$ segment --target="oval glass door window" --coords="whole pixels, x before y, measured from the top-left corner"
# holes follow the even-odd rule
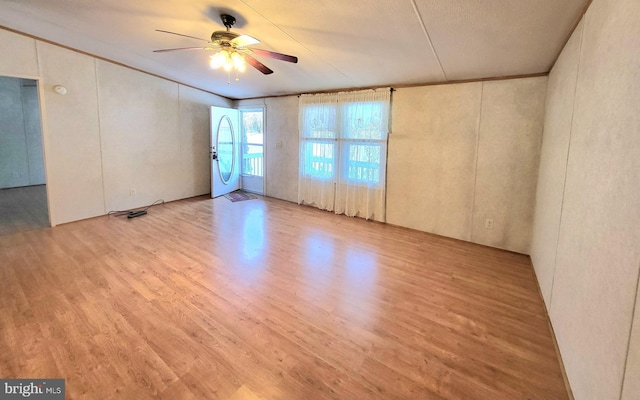
[[[218,159],[218,168],[221,179],[224,184],[228,183],[231,177],[234,165],[234,137],[231,122],[227,116],[224,116],[220,121],[218,128],[217,137]]]

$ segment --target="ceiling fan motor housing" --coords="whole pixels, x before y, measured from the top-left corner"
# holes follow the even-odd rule
[[[226,14],[221,14],[220,16],[223,24],[227,29],[228,30],[235,24],[236,20],[236,18],[230,15]]]
[[[214,31],[211,36],[211,40],[212,42],[221,44],[227,42],[228,42],[239,36],[239,34],[227,31]]]

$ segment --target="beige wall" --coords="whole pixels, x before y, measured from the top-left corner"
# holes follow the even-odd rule
[[[174,194],[179,198],[186,198],[194,195],[194,193],[204,194],[211,192],[211,163],[209,154],[210,134],[201,134],[205,130],[209,133],[210,125],[210,105],[228,106],[232,104],[212,94],[183,85],[179,85],[179,125],[180,147],[179,161],[181,170],[178,191]]]
[[[392,130],[389,141],[387,180],[387,222],[398,225],[523,253],[529,253],[530,237],[544,108],[544,99],[547,81],[546,77],[399,89],[393,93]],[[493,229],[487,229],[485,225],[487,218],[494,221]]]
[[[177,199],[182,176],[180,150],[182,139],[179,133],[179,85],[99,60],[96,64],[100,125],[103,173],[106,210],[119,210],[131,208],[141,204],[150,204],[159,198],[168,201]],[[130,189],[136,190],[136,197],[130,196]]]
[[[285,96],[269,98],[236,101],[236,107],[247,107],[256,106],[265,107],[266,120],[265,137],[265,195],[297,203],[298,165],[299,158],[298,119],[298,96]]]
[[[540,288],[546,304],[550,305],[560,222],[561,206],[563,199],[568,154],[576,86],[577,72],[583,25],[582,21],[565,47],[549,76],[546,103],[545,120],[536,199],[536,211],[534,221],[531,254]]]
[[[105,213],[105,207],[102,174],[102,156],[100,150],[100,138],[95,66],[95,60],[75,52],[38,41],[37,46],[41,79],[39,83],[43,94],[43,140],[45,151],[45,168],[47,175],[51,222],[55,224],[91,217]],[[56,94],[51,87],[59,84],[65,86],[69,92],[64,96]]]
[[[568,376],[576,399],[627,400],[639,398],[640,366],[640,340],[637,303],[640,262],[640,155],[640,121],[638,110],[640,103],[640,54],[638,50],[640,3],[636,0],[594,0],[580,25],[567,45],[550,75],[533,238],[532,258],[550,315]]]
[[[57,224],[105,214],[111,210],[142,206],[161,198],[167,201],[208,193],[210,172],[208,158],[209,136],[209,105],[231,106],[230,100],[46,43],[0,29],[0,41],[11,56],[0,59],[0,75],[38,79],[39,83],[43,122],[43,138],[51,223]],[[57,95],[52,87],[59,84],[69,89],[65,96]],[[136,189],[136,196],[130,196],[130,189]]]
[[[298,127],[298,96],[288,96],[286,97],[266,98],[268,141],[266,147],[268,153],[266,171],[267,178],[266,195],[290,201],[297,202],[299,150]]]
[[[10,54],[12,57],[2,57],[0,63],[0,74],[8,76],[31,78],[37,78],[39,74],[38,62],[36,48],[36,41],[31,38],[0,29],[0,43],[2,43],[2,48],[3,54]]]
[[[431,86],[399,89],[392,94],[392,131],[389,141],[387,180],[387,222],[429,232],[524,253],[528,253],[532,219],[547,78],[543,77],[476,83]],[[237,106],[266,105],[266,195],[290,201],[297,202],[298,166],[298,96],[287,96],[261,99],[238,101]],[[488,231],[484,225],[487,218],[494,218],[494,228]]]
[[[387,169],[387,219],[389,223],[469,241],[471,237],[472,217],[479,124],[482,99],[482,82],[468,84],[444,85],[398,89],[392,93],[392,131],[389,137]]]

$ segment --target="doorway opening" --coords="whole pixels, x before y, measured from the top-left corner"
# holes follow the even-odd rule
[[[264,194],[264,134],[264,108],[247,108],[245,109],[240,109],[241,135],[241,154],[242,164],[241,177],[243,190],[259,194]]]
[[[45,168],[44,163],[38,85],[37,80],[0,76],[0,236],[18,232],[50,226],[46,188]]]

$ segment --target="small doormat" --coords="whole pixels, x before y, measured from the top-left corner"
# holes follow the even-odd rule
[[[241,190],[238,190],[224,195],[226,198],[233,202],[243,201],[247,200],[256,199],[257,197],[249,193],[245,192]]]

